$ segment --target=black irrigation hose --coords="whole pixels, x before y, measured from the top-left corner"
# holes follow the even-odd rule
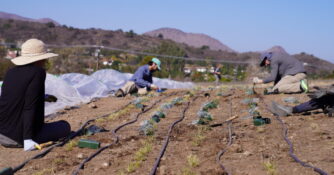
[[[221,158],[223,155],[227,150],[230,145],[231,147],[232,141],[232,128],[231,130],[232,126],[231,128],[232,124],[232,121],[229,121],[228,124],[229,136],[229,140],[226,148],[222,150],[217,154],[216,161],[220,166],[223,170],[223,171],[227,172],[228,175],[232,174],[231,173],[227,171],[225,166],[221,163]]]
[[[172,93],[154,102],[151,106],[146,108],[142,111],[137,114],[134,119],[130,121],[120,125],[113,130],[112,129],[112,133],[115,138],[115,140],[111,143],[103,147],[102,147],[98,150],[92,154],[87,158],[82,161],[79,165],[77,169],[73,171],[72,175],[77,175],[82,168],[83,170],[85,163],[87,163],[88,162],[99,154],[106,149],[118,143],[119,139],[118,135],[116,133],[118,130],[130,124],[134,123],[138,120],[139,116],[145,113],[151,109],[158,103],[167,98],[176,94],[178,93]]]
[[[160,151],[159,155],[156,160],[154,164],[152,169],[151,170],[149,175],[155,175],[160,162],[165,152],[168,145],[171,134],[172,131],[175,125],[180,122],[185,118],[185,114],[186,112],[189,108],[191,102],[189,101],[188,101],[185,108],[183,110],[181,114],[181,118],[180,118],[171,124],[169,127],[168,133],[164,141],[164,143]],[[193,99],[194,102],[198,97],[198,96]]]
[[[298,163],[304,167],[314,169],[312,170],[322,175],[328,175],[328,173],[322,170],[321,169],[311,165],[299,159],[294,153],[293,143],[289,140],[288,135],[288,128],[279,115],[274,114],[276,118],[280,123],[282,125],[282,129],[283,133],[282,134],[284,139],[289,146],[289,156],[294,159],[294,161]],[[270,108],[264,101],[263,97],[255,92],[254,86],[253,85],[253,90],[255,95],[265,104],[267,110],[271,113],[273,113]]]
[[[221,158],[227,150],[232,144],[232,120],[230,121],[228,121],[228,126],[229,136],[229,140],[227,146],[217,154],[216,161],[220,166],[223,170],[223,171],[227,172],[228,175],[230,175],[231,174],[221,162]],[[230,97],[230,117],[232,117],[232,100]]]
[[[292,158],[298,163],[303,166],[308,168],[312,168],[313,170],[321,175],[328,175],[328,173],[322,170],[321,169],[311,165],[305,162],[300,160],[294,153],[293,145],[291,141],[289,140],[288,135],[288,127],[287,129],[286,125],[280,117],[281,116],[275,115],[277,120],[281,123],[282,127],[284,140],[286,141],[289,146],[289,156]]]
[[[83,129],[91,122],[101,118],[104,118],[108,116],[113,113],[119,112],[121,110],[125,108],[131,104],[131,101],[124,106],[116,111],[115,111],[111,113],[96,117],[97,118],[91,119],[87,121],[83,124],[81,126],[77,131],[71,134],[63,141],[59,143],[53,145],[48,148],[40,153],[39,153],[32,157],[24,161],[24,162],[17,166],[13,168],[13,173],[17,172],[18,171],[24,167],[27,163],[34,159],[37,159],[43,157],[50,152],[53,148],[57,147],[62,146],[67,143],[67,142],[75,137],[81,133],[82,133]]]

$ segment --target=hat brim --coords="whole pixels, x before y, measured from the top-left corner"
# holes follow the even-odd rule
[[[58,56],[58,54],[50,53],[46,53],[41,55],[35,56],[21,56],[11,59],[12,63],[14,63],[16,65],[25,65],[35,62],[46,59]]]

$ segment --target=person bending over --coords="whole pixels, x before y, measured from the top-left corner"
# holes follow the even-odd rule
[[[268,52],[261,55],[260,60],[260,67],[266,66],[270,66],[271,71],[270,76],[264,79],[260,79],[257,77],[253,77],[253,83],[258,84],[274,82],[274,87],[270,90],[269,90],[268,94],[287,93],[296,93],[305,92],[305,94],[309,90],[306,78],[306,72],[303,65],[300,61],[286,53],[272,52]]]

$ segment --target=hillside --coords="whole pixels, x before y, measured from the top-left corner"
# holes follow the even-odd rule
[[[174,73],[173,78],[182,74],[184,64],[193,64],[203,66],[208,66],[213,64],[217,61],[234,63],[235,64],[251,62],[257,64],[260,53],[256,52],[247,52],[243,53],[231,52],[220,50],[214,50],[210,47],[204,47],[198,48],[182,43],[178,43],[169,39],[136,34],[133,30],[128,31],[116,30],[116,31],[91,28],[89,29],[80,29],[64,25],[60,26],[26,21],[16,20],[0,19],[0,42],[13,43],[21,43],[30,38],[39,38],[48,44],[61,46],[76,45],[98,45],[113,48],[125,49],[143,52],[148,52],[167,55],[195,58],[200,58],[200,61],[194,61],[194,59],[187,61],[183,61],[172,59],[163,59],[166,68],[166,72],[161,73],[160,77],[166,77],[170,73]],[[86,73],[85,68],[94,68],[96,64],[96,58],[92,57],[93,49],[88,47],[84,50],[68,48],[56,51],[61,53],[61,59],[55,60],[52,73],[61,73],[75,72]],[[311,55],[305,54],[297,54],[296,57],[307,64],[307,69],[311,74],[316,73],[332,73],[334,66],[333,64]],[[133,68],[138,64],[142,64],[143,55],[125,55],[118,51],[104,51],[104,55],[108,57],[116,56],[134,67],[129,69],[115,69],[127,72],[132,72]],[[283,47],[274,47],[273,49],[279,50]],[[320,70],[317,66],[322,66]]]
[[[189,33],[184,32],[180,30],[172,28],[161,28],[159,29],[144,33],[144,35],[147,35],[155,37],[161,37],[166,39],[170,39],[176,42],[180,43],[184,43],[190,46],[191,46],[199,48],[207,46],[211,49],[214,50],[218,50],[230,52],[236,52],[230,48],[216,39],[213,38],[205,34]]]
[[[0,11],[0,19],[6,19],[17,20],[33,22],[43,23],[47,23],[51,22],[55,24],[56,25],[60,25],[59,23],[52,19],[48,18],[35,19],[24,17],[14,14],[3,12]]]

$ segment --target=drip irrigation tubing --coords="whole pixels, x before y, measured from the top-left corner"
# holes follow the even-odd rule
[[[229,136],[229,140],[226,147],[217,154],[216,161],[223,170],[224,171],[229,175],[231,174],[221,162],[221,158],[227,150],[232,144],[232,120],[230,121],[228,121],[228,126]],[[230,117],[232,117],[232,100],[230,97]]]
[[[96,117],[97,118],[91,119],[87,121],[83,124],[81,126],[76,132],[70,134],[67,138],[62,141],[51,146],[45,150],[26,160],[24,162],[17,166],[13,168],[13,173],[17,172],[18,171],[23,168],[26,164],[32,160],[37,159],[43,157],[51,151],[56,147],[62,146],[68,142],[70,140],[82,133],[83,130],[89,123],[101,118],[104,118],[112,114],[112,113],[116,113],[127,107],[132,103],[130,102],[126,104],[126,105],[111,113]]]
[[[280,123],[282,127],[282,134],[284,139],[289,146],[289,155],[294,161],[298,163],[302,166],[304,167],[314,169],[312,170],[322,175],[328,175],[328,173],[321,169],[311,165],[299,159],[294,153],[293,143],[289,140],[288,135],[288,128],[279,115],[275,114],[271,109],[265,102],[262,96],[262,95],[259,94],[255,92],[255,89],[253,85],[253,90],[255,95],[265,104],[266,108],[269,112],[274,114],[276,118]]]
[[[155,175],[160,162],[164,154],[169,143],[169,138],[170,140],[171,133],[175,125],[180,122],[185,118],[185,114],[186,112],[189,108],[191,102],[189,101],[188,101],[185,108],[183,110],[181,114],[181,118],[180,118],[171,124],[169,127],[168,133],[164,141],[164,143],[160,151],[159,155],[156,160],[154,164],[152,169],[151,170],[149,175]],[[191,101],[195,101],[199,96],[197,96]]]
[[[294,153],[293,145],[291,141],[289,140],[288,135],[288,129],[283,121],[279,115],[275,115],[277,120],[281,123],[282,127],[284,140],[286,141],[289,146],[289,153],[290,157],[292,157],[296,162],[305,167],[313,169],[313,170],[321,175],[328,175],[328,173],[322,170],[321,169],[311,165],[305,162],[300,160]]]
[[[115,139],[113,142],[103,147],[102,147],[85,159],[81,162],[77,168],[73,171],[72,175],[77,175],[81,169],[83,169],[85,164],[91,160],[103,151],[108,148],[118,143],[119,141],[119,136],[115,133],[119,130],[124,127],[133,123],[137,122],[139,116],[145,113],[150,110],[157,104],[163,100],[169,97],[178,94],[176,93],[172,93],[156,101],[150,106],[146,108],[137,114],[134,119],[130,121],[120,125],[114,129],[112,130],[112,134]]]

